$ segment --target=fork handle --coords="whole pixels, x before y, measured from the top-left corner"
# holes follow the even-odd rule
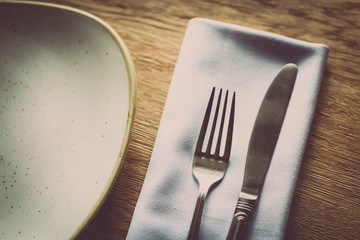
[[[240,240],[245,239],[245,236],[247,228],[248,223],[254,206],[256,202],[256,200],[243,198],[244,197],[239,197],[233,217],[233,219],[227,236],[226,240]]]
[[[201,220],[203,212],[203,210],[209,187],[205,186],[207,187],[201,187],[199,190],[199,191],[195,208],[190,228],[188,235],[187,240],[197,240],[198,238],[200,227]]]

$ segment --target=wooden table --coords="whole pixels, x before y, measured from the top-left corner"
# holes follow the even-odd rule
[[[360,0],[201,0],[197,1],[189,0],[84,0],[80,1],[64,0],[60,1],[50,0],[53,2],[75,7],[89,12],[101,18],[111,25],[123,39],[131,52],[136,67],[138,86],[137,109],[132,137],[125,163],[112,191],[104,205],[89,227],[78,239],[125,239],[150,158],[167,93],[188,20],[194,17],[200,17],[227,22],[276,33],[305,41],[323,43],[330,47],[330,51],[313,122],[294,198],[286,239],[360,239],[360,68]]]

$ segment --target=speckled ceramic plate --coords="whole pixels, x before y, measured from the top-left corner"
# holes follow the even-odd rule
[[[110,27],[99,19],[85,12],[70,8],[49,4],[12,2],[0,2],[0,239],[72,239],[84,228],[100,207],[107,195],[121,167],[128,143],[134,116],[136,90],[133,64],[124,43]]]

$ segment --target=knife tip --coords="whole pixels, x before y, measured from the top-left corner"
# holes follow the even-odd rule
[[[295,70],[296,69],[297,71],[298,67],[296,64],[292,63],[289,63],[285,65],[284,68],[294,69]]]

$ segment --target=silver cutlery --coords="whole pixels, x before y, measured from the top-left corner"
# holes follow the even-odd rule
[[[249,144],[245,168],[243,184],[236,206],[232,222],[228,233],[227,240],[239,240],[245,238],[248,223],[255,205],[269,165],[272,157],[283,122],[291,95],[297,74],[297,66],[293,64],[287,64],[280,71],[271,84],[264,98],[259,110],[252,132]]]
[[[228,91],[226,91],[225,97],[222,101],[222,90],[220,90],[212,123],[213,124],[208,127],[215,93],[215,88],[213,88],[208,104],[203,121],[197,143],[194,156],[192,169],[193,175],[199,183],[199,192],[187,240],[197,240],[198,238],[201,220],[206,197],[211,186],[215,183],[221,180],[224,176],[229,162],[232,140],[234,120],[235,104],[235,91],[233,94],[229,116],[229,118],[223,154],[221,154],[223,133],[227,113]],[[203,147],[206,135],[206,134],[211,126],[211,130],[205,151],[203,151]],[[223,102],[222,112],[221,116],[218,116],[219,114],[221,102]],[[217,122],[220,117],[220,125],[217,128]],[[216,139],[216,145],[214,150],[213,143]],[[218,137],[214,139],[216,132]]]

